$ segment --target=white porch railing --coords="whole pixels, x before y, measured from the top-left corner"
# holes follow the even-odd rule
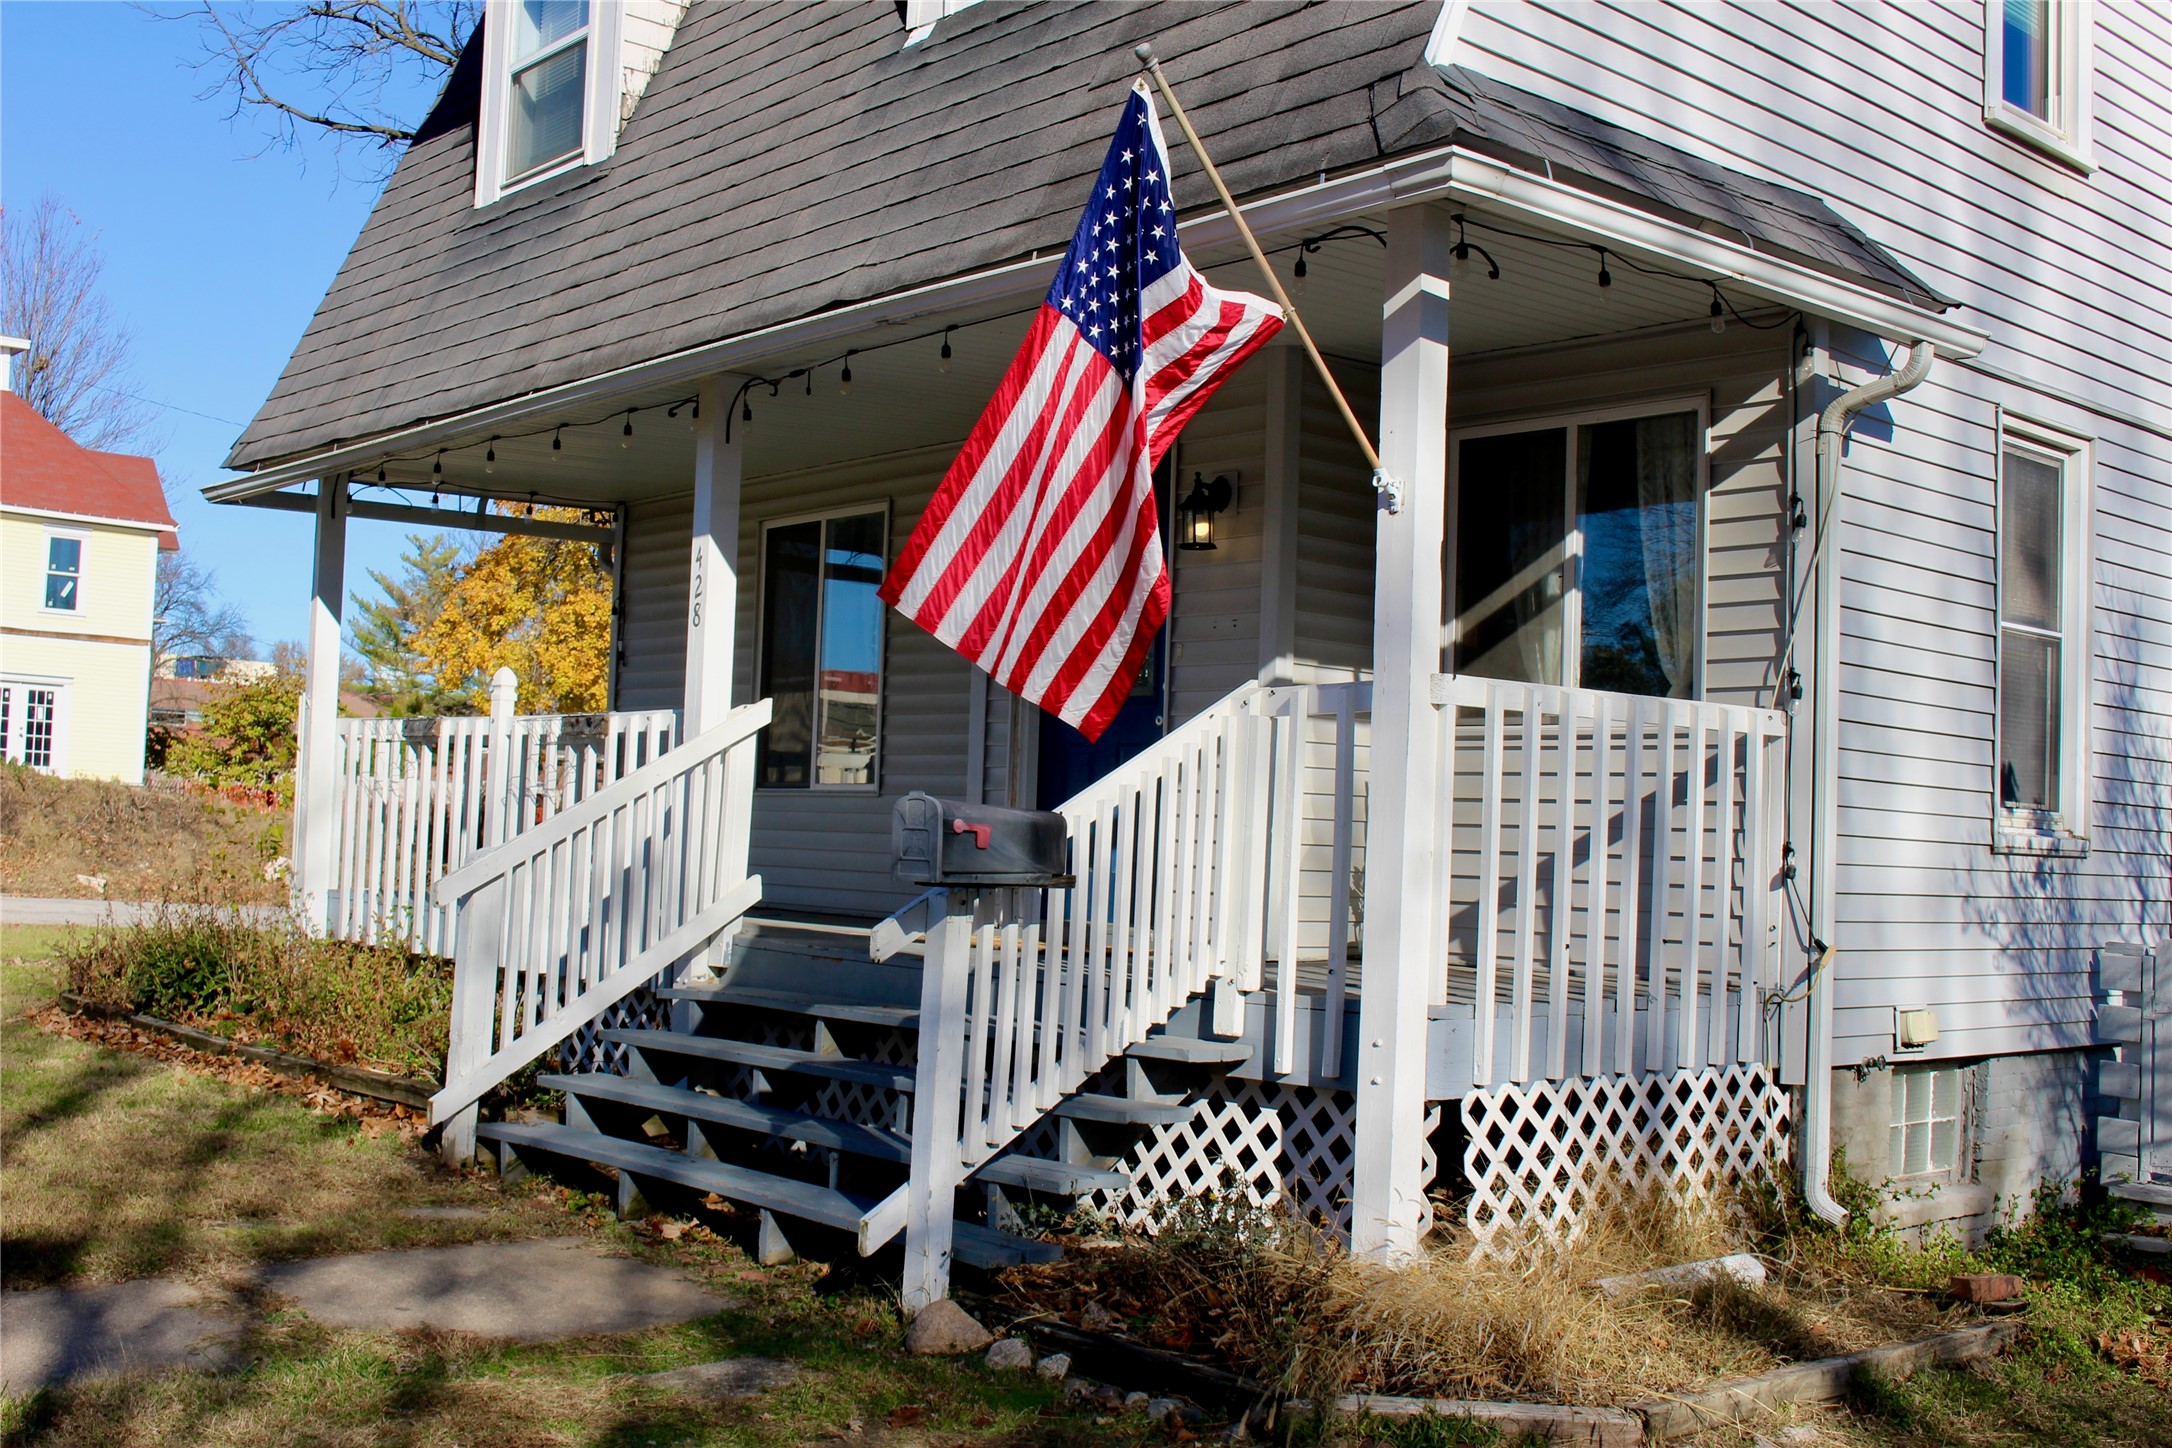
[[[1785,716],[1777,711],[1442,675],[1435,678],[1444,798],[1437,857],[1445,910],[1443,1000],[1474,1008],[1474,1085],[1665,1071],[1768,1060],[1763,993],[1777,981],[1777,930],[1783,918],[1782,840]]]
[[[487,717],[338,720],[336,736],[334,887],[328,930],[337,937],[374,943],[400,941],[413,950],[443,954],[452,948],[450,912],[428,901],[435,883],[480,851],[535,827],[672,749],[679,726],[676,710],[579,715],[513,715],[511,688],[493,689],[493,713]]]
[[[863,1238],[868,1248],[904,1227],[908,1234],[905,1297],[908,1311],[944,1295],[953,1191],[972,1173],[1110,1061],[1144,1039],[1219,974],[1257,984],[1264,875],[1266,786],[1262,692],[1249,686],[1226,698],[1065,804],[1072,888],[1044,891],[989,891],[979,911],[932,918],[927,929],[910,1182]],[[877,953],[900,948],[904,931],[878,930]]]
[[[459,1156],[472,1149],[472,1107],[487,1090],[555,1045],[680,957],[704,945],[760,900],[760,878],[748,872],[755,734],[770,721],[767,700],[732,711],[719,726],[663,754],[449,873],[435,887],[433,904],[458,914],[455,981],[445,1085],[431,1101],[434,1123],[463,1116],[462,1129],[447,1131],[447,1153]]]

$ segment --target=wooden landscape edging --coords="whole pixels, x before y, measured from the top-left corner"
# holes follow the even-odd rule
[[[2019,1320],[2005,1319],[1958,1329],[1911,1342],[1875,1348],[1843,1356],[1786,1366],[1766,1373],[1665,1399],[1636,1404],[1632,1410],[1642,1418],[1649,1441],[1657,1443],[1688,1436],[1709,1427],[1737,1422],[1789,1404],[1835,1401],[1865,1375],[1900,1381],[1923,1367],[1954,1364],[1991,1356],[2011,1345],[2021,1329]]]
[[[1419,1418],[1429,1414],[1445,1419],[1462,1419],[1494,1430],[1503,1442],[1521,1443],[1536,1442],[1580,1448],[1638,1448],[1646,1441],[1645,1424],[1636,1412],[1622,1409],[1510,1401],[1433,1399],[1354,1394],[1337,1400],[1337,1413],[1399,1419]]]
[[[244,1058],[282,1075],[317,1077],[342,1090],[426,1112],[437,1086],[425,1080],[329,1063],[230,1040],[216,1034],[152,1016],[86,1002],[68,991],[59,994],[60,1006],[72,1014],[84,1014],[122,1021],[143,1030],[161,1034],[200,1051]]]

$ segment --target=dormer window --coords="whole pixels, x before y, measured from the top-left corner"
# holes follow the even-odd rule
[[[622,6],[606,0],[487,0],[484,41],[485,92],[478,131],[476,205],[487,205],[517,189],[573,167],[606,159],[614,148],[621,72],[618,56]]]

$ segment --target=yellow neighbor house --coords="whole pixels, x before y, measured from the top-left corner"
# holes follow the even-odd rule
[[[179,545],[152,459],[83,449],[12,391],[0,391],[0,746],[7,760],[57,774],[111,778],[139,785],[143,781],[155,581],[158,551]]]

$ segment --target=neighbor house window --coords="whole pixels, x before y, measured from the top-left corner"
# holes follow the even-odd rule
[[[2085,170],[2093,166],[2090,148],[2093,67],[2090,6],[2087,0],[1986,0],[1985,86],[1984,105],[1986,122]]]
[[[1702,407],[1691,405],[1650,412],[1598,414],[1541,425],[1459,433],[1455,448],[1456,546],[1452,561],[1451,665],[1456,673],[1665,697],[1696,697],[1700,627],[1701,498],[1705,433]]]
[[[59,766],[61,720],[63,690],[59,685],[10,680],[0,684],[0,753],[7,761],[41,771],[54,772]]]
[[[600,160],[609,154],[615,139],[620,73],[618,54],[621,6],[602,0],[488,0],[484,33],[485,97],[479,124],[477,154],[477,205],[488,204],[506,192],[577,164]]]
[[[2082,834],[2086,818],[2088,741],[2086,715],[2090,648],[2087,447],[2083,442],[2010,422],[2001,427],[1998,499],[1997,799],[1999,832],[2006,844]]]
[[[763,529],[758,693],[772,701],[772,720],[758,743],[757,782],[769,788],[873,788],[878,781],[882,683],[883,607],[876,593],[886,567],[887,515],[882,509],[772,522]]]
[[[79,612],[84,540],[79,536],[54,534],[48,536],[47,560],[44,593],[44,607],[50,611]]]
[[[1890,1076],[1891,1103],[1888,1174],[1894,1178],[1949,1174],[1958,1166],[1962,1119],[1960,1071],[1957,1067],[1925,1065],[1895,1068]]]

